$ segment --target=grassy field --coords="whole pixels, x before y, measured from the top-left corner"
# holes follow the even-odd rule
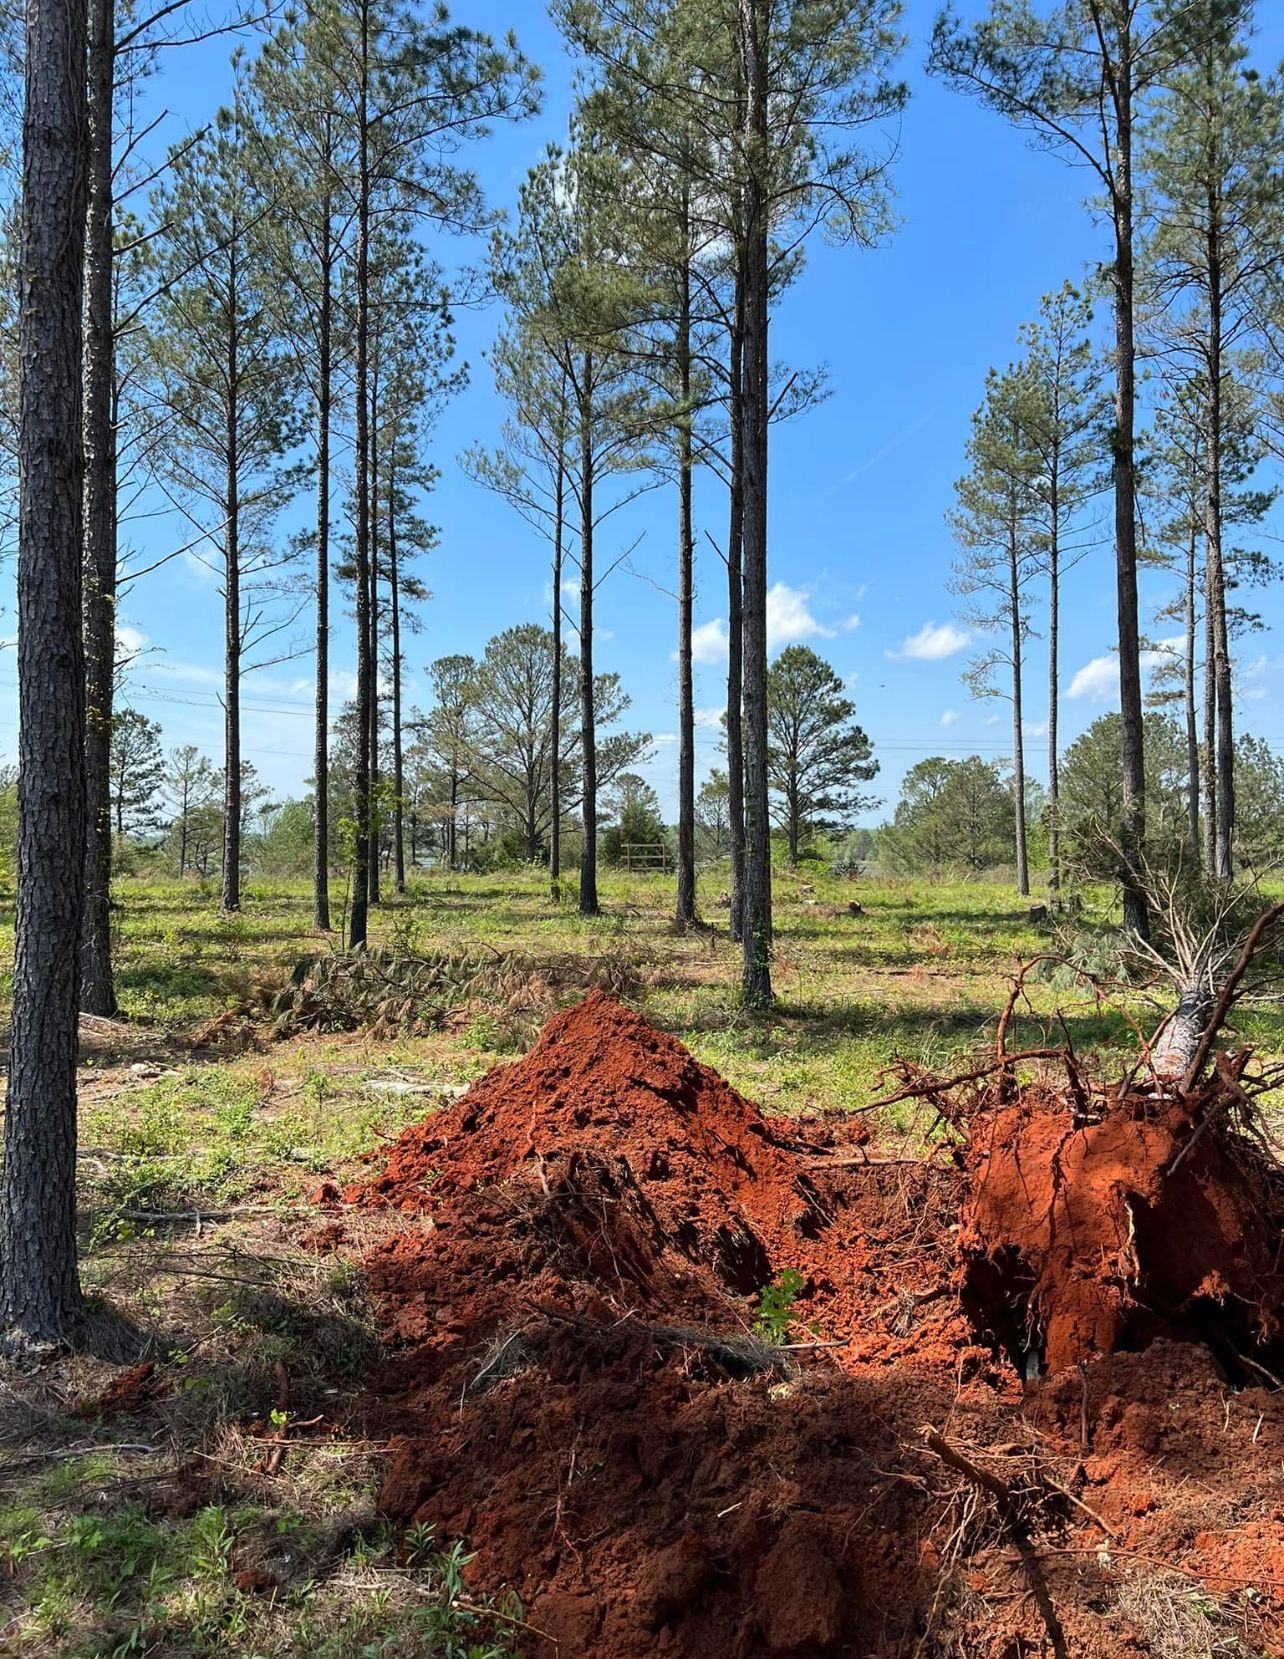
[[[677,935],[670,925],[671,883],[660,876],[605,876],[602,917],[588,922],[549,902],[542,876],[424,877],[378,913],[375,938],[405,952],[504,964],[503,992],[437,1010],[421,1034],[375,1039],[360,1031],[313,1032],[276,1041],[234,1013],[334,943],[314,933],[306,885],[250,886],[241,916],[220,918],[214,895],[187,884],[120,883],[118,979],[126,1023],[85,1021],[81,1161],[85,1284],[151,1339],[157,1368],[123,1413],[101,1401],[114,1370],[92,1354],[60,1359],[33,1376],[0,1379],[0,1652],[71,1655],[310,1653],[320,1659],[424,1653],[470,1659],[509,1652],[518,1612],[468,1584],[446,1540],[389,1538],[372,1509],[381,1457],[366,1437],[356,1382],[374,1344],[359,1273],[349,1262],[309,1251],[310,1193],[324,1180],[341,1181],[403,1125],[525,1045],[553,1006],[586,984],[622,976],[647,1014],[771,1111],[855,1108],[877,1098],[882,1071],[898,1056],[946,1072],[990,1039],[1017,966],[1059,943],[1010,890],[983,884],[880,884],[781,874],[777,883],[776,1009],[752,1018],[737,1005],[738,954],[726,939],[725,876],[706,874],[701,899],[712,929]],[[1056,971],[1031,981],[1011,1038],[1014,1047],[1066,1040],[1095,1064],[1117,1064],[1136,1051],[1129,1018],[1150,1019],[1140,993],[1128,1009],[1102,1007],[1082,983]],[[1284,1053],[1284,1017],[1265,1008],[1241,1020],[1239,1035]],[[913,1135],[917,1120],[903,1107],[882,1115],[884,1137]]]

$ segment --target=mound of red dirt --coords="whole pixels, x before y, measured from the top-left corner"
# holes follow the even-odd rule
[[[978,1322],[1023,1369],[1055,1372],[1124,1347],[1140,1347],[1166,1333],[1207,1341],[1224,1361],[1278,1364],[1276,1334],[1284,1293],[1280,1262],[1279,1181],[1252,1149],[1218,1133],[1195,1132],[1187,1112],[1172,1104],[1155,1116],[1116,1114],[1092,1123],[1077,1123],[1063,1102],[1028,1095],[1022,1103],[987,1115],[974,1126],[967,1155],[970,1186],[960,1247],[965,1269],[963,1296]]]
[[[1239,1621],[1246,1654],[1284,1636],[1284,1588],[1266,1567],[1284,1552],[1284,1510],[1272,1481],[1284,1452],[1284,1410],[1276,1393],[1234,1390],[1209,1349],[1160,1339],[1143,1353],[1103,1354],[1047,1380],[1025,1380],[1006,1354],[994,1307],[1046,1310],[1048,1355],[1087,1329],[1105,1347],[1163,1332],[1053,1307],[1057,1284],[1082,1278],[1032,1227],[999,1166],[1026,1142],[1001,1116],[988,1127],[989,1159],[875,1159],[849,1123],[804,1124],[768,1119],[675,1041],[598,993],[552,1021],[533,1050],[400,1138],[371,1182],[344,1197],[402,1212],[406,1220],[366,1258],[388,1345],[370,1397],[370,1430],[394,1443],[380,1504],[390,1518],[468,1540],[478,1589],[517,1591],[527,1611],[521,1642],[541,1659],[748,1659],[760,1655],[1013,1659],[1049,1651],[1086,1658],[1185,1651],[1172,1638],[1191,1599]],[[1010,1218],[1006,1248],[1025,1264],[995,1302],[975,1306],[970,1275],[995,1256],[989,1224]],[[790,1269],[802,1284],[780,1347],[755,1330],[760,1291]],[[1115,1216],[1105,1149],[1058,1152],[1062,1168],[1076,1156]],[[1072,1207],[1063,1219],[1098,1253],[1110,1233],[1105,1220]],[[1216,1294],[1210,1268],[1179,1282]],[[1192,1153],[1189,1180],[1214,1179]]]

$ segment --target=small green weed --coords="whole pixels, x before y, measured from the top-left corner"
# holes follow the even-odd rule
[[[779,1345],[785,1340],[792,1322],[795,1304],[806,1285],[806,1277],[796,1269],[786,1268],[780,1272],[772,1283],[764,1287],[760,1293],[758,1313],[754,1325],[755,1331],[772,1345]]]

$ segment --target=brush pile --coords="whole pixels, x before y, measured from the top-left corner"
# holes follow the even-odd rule
[[[419,1036],[482,1012],[495,1024],[497,1037],[525,1047],[555,1010],[597,988],[626,999],[639,994],[647,973],[634,959],[607,950],[591,955],[469,948],[414,952],[391,944],[354,951],[334,952],[300,960],[291,971],[263,974],[240,1005],[211,1021],[195,1041],[208,1047],[262,1035],[280,1041],[307,1032],[364,1032],[375,1040]]]

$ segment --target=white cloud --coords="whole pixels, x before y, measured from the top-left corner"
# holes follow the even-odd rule
[[[1022,728],[1024,736],[1031,738],[1042,738],[1048,735],[1049,727],[1047,721],[1034,722],[1030,721],[1023,721]]]
[[[147,635],[134,626],[118,621],[115,630],[117,656],[133,658],[141,654],[148,644]]]
[[[1089,661],[1074,674],[1066,691],[1067,697],[1073,699],[1086,698],[1096,701],[1106,701],[1118,696],[1119,670],[1117,657],[1113,654],[1105,654]]]
[[[852,671],[843,676],[843,687],[847,690],[851,690],[859,683],[860,677],[858,671]]]
[[[947,708],[941,714],[939,723],[941,727],[949,727],[956,723],[960,717],[959,711],[952,708]]]
[[[898,651],[889,650],[885,653],[891,660],[903,659],[931,661],[944,659],[956,653],[969,643],[970,637],[967,631],[952,623],[938,625],[929,621],[916,633],[906,638]]]
[[[814,617],[809,604],[810,595],[807,589],[795,589],[782,582],[777,582],[768,590],[766,619],[768,648],[772,650],[813,637],[833,638],[837,630],[822,624]]]
[[[218,580],[220,575],[214,555],[207,555],[187,548],[182,554],[182,561],[187,569],[198,581],[205,583]]]
[[[193,686],[209,686],[222,688],[225,681],[224,671],[209,666],[161,656],[155,663],[148,666],[147,673],[167,675]]]
[[[675,745],[678,740],[676,733],[669,732],[653,734],[651,741],[656,747],[665,747]]]
[[[853,631],[860,626],[860,615],[853,613],[834,628],[817,620],[811,608],[809,589],[792,587],[783,582],[775,582],[767,593],[766,629],[769,652],[774,653],[785,646],[813,638],[832,639],[841,631]],[[698,625],[692,632],[692,658],[696,664],[715,664],[726,660],[728,652],[728,634],[726,621],[720,617]]]
[[[1266,698],[1269,692],[1269,686],[1264,682],[1270,666],[1270,659],[1264,655],[1260,655],[1240,671],[1240,682],[1243,687],[1242,695],[1245,701],[1260,701]]]
[[[1075,672],[1066,691],[1067,697],[1077,699],[1081,698],[1103,703],[1118,701],[1119,667],[1117,653],[1110,652],[1092,659]],[[1141,667],[1149,671],[1170,661],[1185,649],[1185,635],[1157,640],[1155,647],[1141,652]]]
[[[692,654],[694,662],[705,664],[723,662],[728,654],[728,636],[725,622],[719,617],[692,629]]]
[[[721,731],[725,710],[721,707],[696,707],[693,712],[694,723],[696,727],[718,731]]]

